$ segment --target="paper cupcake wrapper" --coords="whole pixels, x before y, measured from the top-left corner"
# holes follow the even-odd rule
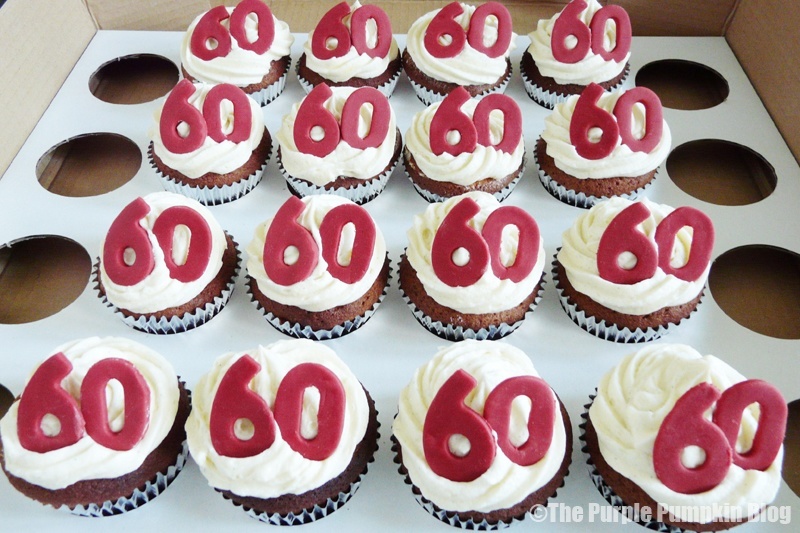
[[[591,480],[602,496],[611,506],[620,509],[625,508],[633,511],[636,507],[631,507],[632,503],[623,501],[605,481],[601,474],[597,471],[595,464],[588,451],[588,447],[586,441],[586,428],[589,415],[589,410],[596,396],[596,389],[594,394],[589,395],[590,401],[584,405],[584,410],[581,414],[582,421],[579,425],[579,439],[581,442],[581,451],[586,455],[586,462]],[[630,520],[634,521],[648,529],[663,533],[684,533],[688,530],[653,520],[642,520],[639,514],[625,517]]]
[[[454,341],[460,341],[465,339],[486,340],[497,340],[510,334],[519,328],[529,313],[533,312],[541,300],[546,282],[543,272],[538,291],[533,301],[521,319],[512,324],[503,323],[476,330],[453,325],[434,320],[415,305],[400,286],[401,295],[417,321],[430,332],[445,340]]]
[[[240,269],[241,256],[237,244],[234,240],[234,246],[236,250],[236,265],[233,277],[228,281],[224,290],[211,301],[206,303],[204,307],[198,308],[192,312],[179,316],[157,318],[153,316],[142,315],[137,318],[125,315],[119,308],[109,301],[105,293],[100,297],[101,301],[117,315],[126,325],[143,332],[153,334],[173,334],[188,331],[206,323],[219,313],[229,302],[235,286],[235,280],[239,273]],[[99,294],[100,258],[98,257],[93,270],[94,288]]]
[[[250,287],[252,280],[248,275],[249,282],[247,292],[252,302],[274,328],[291,337],[321,341],[338,338],[353,332],[365,324],[374,314],[387,295],[387,287],[391,284],[392,274],[392,267],[390,262],[387,284],[376,302],[364,313],[329,330],[317,330],[302,324],[281,319],[263,307],[255,297]]]
[[[165,472],[160,472],[142,487],[137,489],[129,496],[103,502],[99,504],[79,505],[68,510],[71,514],[88,517],[101,517],[117,515],[133,510],[147,503],[163,492],[172,482],[184,467],[188,454],[188,445],[185,439],[182,444],[182,449],[173,465],[169,466]]]
[[[386,82],[376,87],[382,94],[388,98],[392,96],[400,76],[402,69],[400,69]],[[297,74],[297,78],[301,86],[307,95],[315,86],[315,85],[299,75],[299,65],[298,63]]]
[[[530,98],[540,105],[551,110],[559,103],[563,102],[573,95],[572,93],[562,93],[546,90],[537,85],[527,77],[525,72],[521,67],[521,76],[523,83],[525,89]],[[614,91],[622,87],[628,76],[630,68],[626,66],[626,74],[621,78],[620,82],[608,89],[608,91]]]
[[[440,508],[422,495],[420,489],[414,485],[399,456],[400,446],[393,434],[391,438],[392,444],[391,450],[395,453],[393,461],[398,465],[397,471],[404,477],[404,484],[412,486],[412,494],[419,505],[432,516],[448,525],[462,529],[473,530],[491,531],[505,529],[514,524],[525,520],[528,515],[533,515],[537,507],[546,507],[552,499],[557,498],[557,490],[548,498],[545,504],[535,506],[520,516],[513,517],[507,521],[490,522],[486,520],[476,521],[472,519],[462,520],[455,511],[447,511]],[[564,486],[566,477],[570,474],[568,469],[558,489]]]
[[[608,197],[597,197],[574,191],[568,189],[554,180],[540,167],[536,150],[534,150],[534,160],[540,181],[546,190],[554,197],[564,203],[573,206],[586,209],[593,207],[598,202],[608,199]],[[642,187],[629,193],[621,194],[616,196],[633,201],[637,199],[642,192],[658,177],[658,169],[653,179]]]
[[[429,191],[419,186],[413,179],[404,164],[403,166],[405,175],[409,180],[418,194],[430,203],[437,203],[446,201],[448,198]],[[518,176],[502,189],[492,194],[499,202],[501,202],[510,195],[513,190],[522,177],[524,173],[526,165],[526,159],[523,155],[523,161]]]
[[[359,205],[362,205],[376,198],[385,188],[391,175],[398,163],[399,157],[393,161],[389,169],[374,178],[368,180],[364,180],[354,187],[347,188],[339,187],[328,189],[290,175],[282,164],[282,160],[279,156],[277,162],[280,171],[287,183],[292,193],[302,198],[310,195],[321,194],[330,194],[343,197]]]
[[[654,328],[643,329],[639,328],[632,330],[626,327],[621,328],[614,324],[588,315],[575,304],[568,299],[559,283],[559,278],[556,264],[559,247],[552,263],[552,275],[561,306],[573,322],[589,333],[606,340],[619,343],[640,343],[652,341],[660,338],[679,325],[679,323],[671,323]]]
[[[261,90],[252,93],[248,93],[249,96],[258,102],[261,107],[265,106],[278,97],[284,91],[288,74],[291,68],[291,58],[286,70],[286,73],[275,82]]]
[[[429,106],[433,103],[442,101],[446,95],[431,90],[408,78],[418,98],[424,105]],[[483,92],[476,96],[475,98],[479,100],[488,94],[497,93],[504,93],[511,78],[512,71],[507,75],[498,86]]]

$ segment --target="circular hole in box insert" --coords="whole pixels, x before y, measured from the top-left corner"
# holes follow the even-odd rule
[[[800,496],[800,399],[789,402],[789,413],[786,436],[784,442],[784,453],[783,476],[785,481],[796,495]]]
[[[26,237],[0,246],[0,324],[20,324],[32,322],[51,316],[62,310],[78,298],[87,285],[91,272],[91,258],[83,247],[74,241],[60,236],[45,235]]]
[[[666,162],[666,168],[670,178],[680,189],[694,197],[713,204],[734,206],[753,204],[769,196],[776,188],[777,178],[774,168],[759,154],[747,147],[732,142],[709,139],[686,142],[675,148],[669,155]]]
[[[114,190],[131,180],[142,165],[142,153],[136,144],[124,136],[112,133],[93,133],[76,137],[67,140],[53,147],[38,160],[36,167],[37,178],[42,187],[55,194],[70,197],[83,197],[100,195]]]
[[[732,249],[722,254],[712,263],[708,283],[713,298],[727,315],[742,326],[761,334],[780,339],[800,339],[800,255],[781,248],[764,245],[749,245]]]
[[[100,100],[115,104],[137,104],[152,101],[168,93],[177,82],[179,77],[178,69],[174,63],[164,57],[150,54],[124,56],[103,64],[90,78],[89,85],[91,93]]]
[[[685,60],[668,59],[651,62],[641,68],[637,73],[635,79],[635,85],[646,87],[654,91],[659,97],[664,106],[673,109],[694,110],[711,108],[725,101],[729,94],[729,85],[723,76],[713,69],[699,63]]]

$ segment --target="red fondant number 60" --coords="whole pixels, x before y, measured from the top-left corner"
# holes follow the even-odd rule
[[[312,36],[312,51],[315,56],[323,60],[344,56],[352,45],[359,54],[365,54],[370,57],[385,57],[388,53],[391,45],[392,37],[391,23],[386,13],[376,5],[367,5],[361,6],[354,10],[351,16],[349,31],[343,20],[350,12],[350,8],[346,2],[341,2],[329,10],[322,18],[315,29]],[[367,24],[368,20],[373,20],[377,28],[377,37],[374,47],[369,46],[367,36]]]
[[[588,27],[579,16],[587,7],[587,3],[583,0],[574,0],[565,7],[554,23],[551,38],[551,45],[553,56],[557,61],[572,64],[581,61],[590,50],[607,60],[622,61],[630,49],[632,34],[631,24],[628,14],[621,6],[613,5],[607,5],[598,10],[593,16]],[[608,20],[613,20],[616,26],[616,42],[613,49],[607,51],[604,46],[605,28]],[[566,41],[568,37],[573,37],[576,41],[573,47],[568,47]]]
[[[272,44],[275,32],[273,16],[268,6],[260,0],[242,0],[229,16],[226,6],[218,6],[205,13],[196,26],[192,34],[190,42],[190,49],[193,54],[202,60],[207,61],[228,55],[232,49],[231,36],[235,39],[240,48],[252,51],[258,54],[264,54]],[[251,14],[256,14],[258,38],[252,42],[248,40],[245,25],[246,18]],[[222,24],[225,19],[229,19],[229,29]]]
[[[512,22],[510,14],[505,6],[497,2],[488,2],[476,8],[469,22],[469,27],[466,33],[462,26],[454,19],[463,14],[463,7],[457,2],[452,2],[444,7],[433,17],[426,31],[423,39],[425,47],[432,56],[438,58],[447,58],[454,57],[463,50],[467,41],[471,47],[491,58],[501,57],[507,50],[512,38]],[[497,20],[497,36],[495,42],[488,47],[484,42],[484,33],[486,21],[489,16],[494,16]]]

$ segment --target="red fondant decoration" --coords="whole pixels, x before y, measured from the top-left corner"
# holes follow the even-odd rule
[[[132,286],[144,280],[152,271],[155,264],[152,250],[152,246],[148,233],[138,222],[150,212],[150,206],[141,198],[137,198],[123,209],[109,228],[103,248],[103,266],[110,280],[116,284],[124,286]],[[135,261],[129,266],[125,261],[125,252],[130,249],[135,253]]]
[[[392,40],[392,30],[390,20],[387,14],[379,7],[375,5],[363,5],[354,11],[351,16],[350,25],[350,31],[353,46],[359,54],[365,54],[370,57],[385,57],[389,52]],[[376,42],[374,48],[370,48],[367,41],[367,22],[371,19],[376,23]]]
[[[211,88],[207,94],[203,104],[203,115],[207,128],[207,135],[219,143],[228,140],[234,143],[239,143],[248,139],[252,128],[252,113],[250,105],[250,99],[240,88],[230,84],[219,84]],[[229,100],[233,106],[233,116],[234,126],[232,131],[227,134],[223,131],[220,105],[223,100]]]
[[[230,16],[230,34],[237,42],[240,48],[254,52],[260,55],[268,51],[274,40],[275,30],[273,16],[269,7],[260,0],[242,0],[235,8]],[[251,14],[255,14],[257,18],[258,37],[252,42],[248,40],[245,28],[246,17]]]
[[[391,108],[387,98],[377,89],[370,87],[362,87],[350,94],[343,107],[341,118],[341,139],[354,148],[361,149],[378,147],[385,139],[388,132],[391,115]],[[371,119],[368,133],[362,139],[359,135],[358,128],[361,109],[364,104],[370,104],[372,108]]]
[[[512,36],[512,21],[510,13],[504,5],[498,2],[491,1],[477,7],[471,17],[467,37],[470,46],[476,50],[483,53],[491,58],[499,57],[505,54],[510,44]],[[490,16],[495,16],[497,20],[497,37],[493,45],[487,46],[484,43],[484,35],[486,20]]]
[[[764,471],[773,463],[782,445],[786,430],[788,407],[781,393],[773,386],[761,380],[748,380],[736,384],[724,391],[717,403],[713,416],[713,423],[718,426],[725,436],[732,451],[733,463],[742,468]],[[758,403],[760,411],[757,429],[750,450],[743,453],[736,452],[736,444],[741,423],[743,411],[752,403]]]
[[[540,232],[538,226],[533,217],[519,207],[513,206],[503,206],[492,212],[486,220],[481,232],[482,237],[486,243],[491,260],[492,272],[500,279],[509,279],[517,284],[531,273],[537,261],[540,242]],[[510,266],[506,266],[501,262],[500,255],[502,240],[502,231],[509,225],[515,226],[519,233],[519,237],[516,255],[513,262]]]
[[[332,7],[321,19],[314,30],[312,37],[312,52],[316,58],[325,60],[343,56],[347,53],[351,46],[351,35],[347,28],[343,22],[343,18],[350,13],[350,9],[346,2],[342,2]],[[336,43],[333,48],[329,48],[329,42],[333,39]]]
[[[442,385],[430,405],[423,426],[423,449],[426,460],[434,473],[452,481],[461,482],[473,481],[489,469],[494,460],[496,447],[489,424],[476,412],[464,403],[465,398],[475,387],[478,381],[463,370],[458,370]],[[469,452],[463,456],[457,456],[450,450],[449,441],[453,435],[461,435],[467,438],[470,444]]]
[[[221,380],[212,405],[209,422],[210,437],[214,449],[222,456],[241,458],[257,455],[270,447],[274,442],[276,433],[274,417],[266,402],[248,386],[261,368],[260,364],[247,354],[232,364]],[[249,420],[255,430],[253,436],[246,440],[240,439],[235,433],[235,423],[242,419]]]
[[[442,222],[435,235],[432,243],[431,254],[432,267],[437,277],[444,283],[453,287],[462,287],[469,286],[477,282],[485,271],[489,263],[489,248],[480,233],[470,226],[469,222],[481,209],[472,198],[465,198],[454,205]],[[453,260],[453,253],[460,248],[466,249],[469,254],[469,260],[465,265],[459,266]]]
[[[423,42],[426,49],[434,58],[449,58],[454,57],[463,50],[466,43],[467,37],[465,30],[455,19],[463,13],[463,7],[457,2],[452,2],[445,6],[434,16],[425,32]],[[450,41],[447,45],[439,41],[446,36],[450,37]]]
[[[594,160],[601,159],[608,156],[613,150],[617,143],[619,136],[619,128],[614,116],[605,110],[597,106],[597,102],[604,91],[601,86],[592,83],[583,90],[576,104],[570,123],[570,141],[580,156],[587,159]],[[599,141],[594,142],[589,139],[589,131],[595,127],[602,131]]]
[[[212,246],[212,234],[207,222],[198,212],[188,206],[172,206],[161,213],[155,222],[152,230],[164,254],[164,260],[169,272],[170,277],[184,283],[195,281],[200,278],[209,263]],[[173,258],[174,238],[175,228],[180,225],[186,226],[191,234],[188,254],[183,264],[177,264]]]
[[[495,93],[486,96],[478,103],[473,114],[472,121],[476,130],[476,142],[482,146],[491,147],[506,153],[512,153],[517,147],[522,137],[522,113],[517,103],[511,98],[504,94]],[[489,114],[495,110],[500,110],[503,115],[503,132],[501,140],[494,146],[491,139]]]
[[[645,87],[637,87],[623,93],[617,101],[614,108],[613,113],[617,121],[621,142],[629,147],[632,151],[649,153],[657,146],[661,139],[663,131],[663,112],[660,100],[654,92]],[[637,102],[645,106],[645,135],[640,139],[636,139],[632,133],[633,117],[632,108]]]
[[[655,233],[655,240],[658,248],[659,266],[666,274],[671,274],[685,281],[696,281],[702,276],[710,262],[715,238],[715,233],[712,221],[707,215],[695,208],[686,206],[677,208],[660,222]],[[691,227],[693,231],[688,260],[684,266],[675,268],[670,265],[670,260],[677,233],[685,226]]]
[[[606,5],[600,9],[594,14],[590,24],[591,38],[591,48],[594,53],[599,55],[607,61],[612,60],[618,62],[623,61],[630,49],[632,38],[632,29],[630,20],[628,15],[624,8],[618,5]],[[604,46],[605,27],[608,20],[613,20],[616,28],[616,40],[611,50],[606,50]]]
[[[488,395],[484,408],[483,416],[497,435],[497,445],[512,462],[521,466],[529,466],[537,463],[548,453],[554,432],[555,414],[555,398],[551,389],[542,379],[532,376],[518,376],[504,380]],[[516,447],[509,439],[512,401],[519,396],[525,396],[531,400],[531,408],[527,421],[528,439],[522,444]]]
[[[230,17],[225,6],[218,6],[206,12],[195,27],[190,40],[190,49],[193,55],[204,61],[208,61],[215,58],[227,56],[231,49],[231,37],[229,32],[221,22]]]
[[[346,401],[345,391],[339,379],[332,371],[321,365],[314,363],[302,363],[290,370],[283,378],[277,392],[274,407],[275,420],[280,428],[282,437],[293,450],[301,454],[304,458],[317,461],[325,460],[333,454],[338,447],[343,430]],[[301,425],[303,413],[303,401],[305,390],[311,387],[316,388],[320,395],[317,423],[318,431],[315,437],[307,439],[301,435]]]
[[[440,155],[446,152],[454,156],[465,152],[469,153],[473,152],[477,144],[477,131],[472,119],[461,110],[461,106],[471,98],[469,94],[463,87],[459,86],[448,94],[440,104],[432,119],[430,129],[430,144],[432,152],[436,155]],[[450,144],[447,139],[447,135],[452,131],[458,132],[460,138],[456,144]]]
[[[160,135],[165,148],[171,152],[178,154],[189,153],[199,148],[203,143],[207,135],[207,128],[206,121],[201,112],[187,101],[195,93],[195,87],[188,79],[182,79],[171,91],[164,104],[159,124]],[[179,124],[186,124],[190,130],[186,136],[181,135],[178,130]]]
[[[658,263],[657,251],[651,240],[636,228],[651,215],[645,204],[635,202],[623,210],[613,219],[604,232],[598,245],[597,258],[597,265],[600,277],[610,282],[618,284],[634,284],[651,277],[655,274]],[[624,252],[629,252],[636,256],[636,265],[630,269],[625,269],[618,265],[619,256]]]
[[[81,399],[81,409],[85,422],[86,433],[97,443],[104,447],[118,451],[126,451],[131,449],[142,440],[148,427],[150,414],[150,388],[142,375],[131,362],[118,358],[108,358],[95,363],[87,372],[82,382],[80,391]],[[107,383],[113,379],[120,383],[124,392],[124,421],[122,429],[117,432],[113,431],[109,425],[106,391]]]
[[[305,208],[305,204],[297,197],[291,196],[279,209],[274,218],[266,235],[264,247],[263,260],[265,270],[270,279],[279,285],[288,286],[306,279],[314,269],[318,262],[319,248],[310,231],[306,228],[299,224],[297,220]],[[285,264],[284,253],[290,246],[296,247],[300,256],[294,264]]]
[[[320,157],[324,157],[333,151],[339,143],[340,137],[340,131],[339,124],[333,114],[324,107],[324,103],[332,96],[332,91],[327,84],[321,83],[311,90],[303,100],[298,110],[293,129],[293,136],[295,144],[300,152]],[[324,137],[320,140],[311,139],[311,130],[318,126],[324,131]]]
[[[554,23],[551,38],[551,47],[553,56],[558,62],[573,64],[582,60],[590,50],[592,39],[591,30],[580,17],[581,13],[587,8],[587,3],[583,0],[573,0],[563,9]],[[570,36],[576,38],[577,42],[573,48],[567,48],[566,41]]]
[[[731,449],[722,430],[705,418],[704,414],[721,396],[720,391],[710,383],[700,383],[687,391],[676,403],[670,412],[664,419],[654,442],[653,457],[654,470],[659,480],[670,489],[683,494],[696,494],[713,489],[724,479],[732,460]],[[698,446],[704,450],[706,457],[702,464],[694,468],[685,467],[681,460],[682,451],[689,446]]]
[[[343,204],[332,209],[325,216],[319,228],[320,236],[322,243],[322,257],[326,261],[328,272],[335,278],[349,284],[355,283],[361,280],[369,268],[376,239],[376,227],[371,217],[365,209],[355,204]],[[352,223],[355,227],[355,238],[349,264],[343,265],[338,261],[342,232],[347,223]]]
[[[18,436],[21,446],[27,450],[39,453],[44,453],[75,444],[84,434],[84,421],[76,401],[60,384],[72,370],[72,363],[60,352],[46,359],[36,370],[27,384],[21,396],[18,407],[17,426]],[[55,416],[60,424],[60,432],[52,436],[46,435],[41,427],[43,419],[48,414]]]

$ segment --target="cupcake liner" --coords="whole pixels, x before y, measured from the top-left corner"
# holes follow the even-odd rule
[[[220,294],[215,296],[212,301],[206,303],[203,308],[198,308],[181,316],[165,317],[158,318],[144,314],[137,318],[125,315],[120,308],[111,303],[105,294],[100,294],[100,258],[98,257],[93,270],[94,289],[97,291],[102,303],[112,310],[126,325],[143,332],[153,334],[173,334],[188,331],[204,324],[217,315],[228,303],[235,287],[235,280],[240,270],[241,255],[237,243],[233,241],[236,252],[236,265],[233,277],[227,282],[226,287]]]
[[[288,73],[291,68],[291,59],[289,59],[289,63],[287,66],[286,73],[275,82],[261,90],[252,93],[248,93],[249,96],[258,102],[261,107],[265,106],[282,94],[285,87]]]
[[[564,203],[573,206],[586,209],[590,208],[600,201],[607,199],[607,197],[597,197],[570,190],[557,182],[551,177],[540,167],[538,159],[538,153],[534,149],[534,160],[540,181],[546,190],[554,197]],[[633,201],[658,177],[659,172],[658,169],[653,179],[642,187],[629,193],[616,195],[616,196]]]
[[[586,428],[589,415],[589,410],[596,396],[596,389],[594,394],[589,396],[590,401],[584,405],[584,411],[580,414],[582,421],[579,425],[580,432],[579,439],[581,442],[581,450],[586,456],[586,462],[591,480],[602,496],[611,506],[622,512],[621,509],[628,509],[635,510],[635,506],[622,500],[606,482],[602,476],[597,470],[594,462],[592,458],[589,454],[586,439]],[[675,526],[672,526],[662,522],[654,520],[642,520],[640,514],[629,515],[625,513],[627,518],[651,530],[663,533],[684,533],[688,530]]]
[[[433,103],[443,100],[446,94],[441,94],[423,86],[409,78],[409,80],[418,98],[424,105],[429,106]],[[498,86],[485,91],[474,97],[479,100],[488,94],[505,92],[505,90],[510,80],[513,71],[509,68],[509,73],[501,82]]]
[[[486,340],[497,340],[514,332],[523,323],[528,313],[532,313],[541,300],[546,282],[544,273],[543,273],[536,296],[521,319],[512,324],[503,323],[476,330],[453,325],[434,320],[415,305],[407,295],[401,286],[399,287],[402,297],[418,322],[430,332],[445,340],[454,341],[460,341],[465,339]]]
[[[419,186],[413,179],[404,164],[403,166],[405,175],[411,182],[414,188],[418,194],[430,203],[445,202],[448,198],[429,191]],[[526,165],[526,158],[523,156],[522,164],[519,170],[518,176],[502,189],[492,194],[499,202],[501,202],[510,195],[513,190],[522,177],[524,173]]]
[[[101,517],[117,515],[133,510],[147,503],[163,492],[172,482],[184,467],[188,454],[188,445],[185,439],[182,444],[182,449],[173,465],[169,466],[166,471],[157,473],[154,479],[150,480],[142,487],[138,488],[129,496],[103,502],[99,504],[79,505],[68,510],[71,514],[88,517]]]
[[[229,184],[211,187],[198,187],[176,181],[159,170],[154,161],[152,143],[148,151],[148,159],[152,169],[156,172],[165,190],[191,198],[206,206],[215,206],[236,200],[244,196],[254,189],[260,182],[269,159],[265,160],[259,169],[245,179]]]
[[[385,188],[392,173],[397,165],[399,158],[393,161],[390,168],[377,176],[368,180],[364,180],[356,186],[348,188],[342,187],[337,187],[329,189],[292,176],[288,173],[282,163],[282,158],[277,157],[278,167],[292,193],[301,198],[316,194],[330,194],[343,197],[357,204],[362,205],[376,198]]]
[[[329,330],[318,330],[306,325],[281,319],[265,308],[256,298],[251,289],[251,284],[254,280],[248,275],[249,282],[247,292],[252,302],[274,328],[283,333],[292,337],[321,341],[339,338],[358,329],[366,323],[374,314],[387,295],[387,287],[391,284],[392,272],[392,267],[390,262],[387,283],[377,301],[364,313]]]
[[[521,68],[521,76],[525,90],[529,97],[538,104],[548,109],[552,110],[557,104],[565,101],[570,97],[574,95],[573,93],[561,93],[544,89],[537,85],[529,79],[524,69]],[[622,86],[627,79],[630,67],[626,65],[625,70],[625,74],[618,83],[606,90],[609,91],[614,91],[622,87]]]
[[[382,94],[388,98],[392,96],[402,71],[402,67],[386,82],[376,87]],[[299,65],[298,63],[297,74],[297,78],[305,93],[307,94],[316,86],[304,78],[299,73]]]
[[[588,315],[567,297],[559,283],[559,277],[557,271],[557,259],[559,247],[556,252],[552,266],[552,275],[561,306],[573,322],[589,333],[598,337],[612,342],[623,343],[639,343],[652,341],[661,338],[681,323],[670,323],[654,328],[643,329],[639,328],[632,330],[626,327],[621,328],[614,324]],[[696,312],[696,308],[690,314]]]

